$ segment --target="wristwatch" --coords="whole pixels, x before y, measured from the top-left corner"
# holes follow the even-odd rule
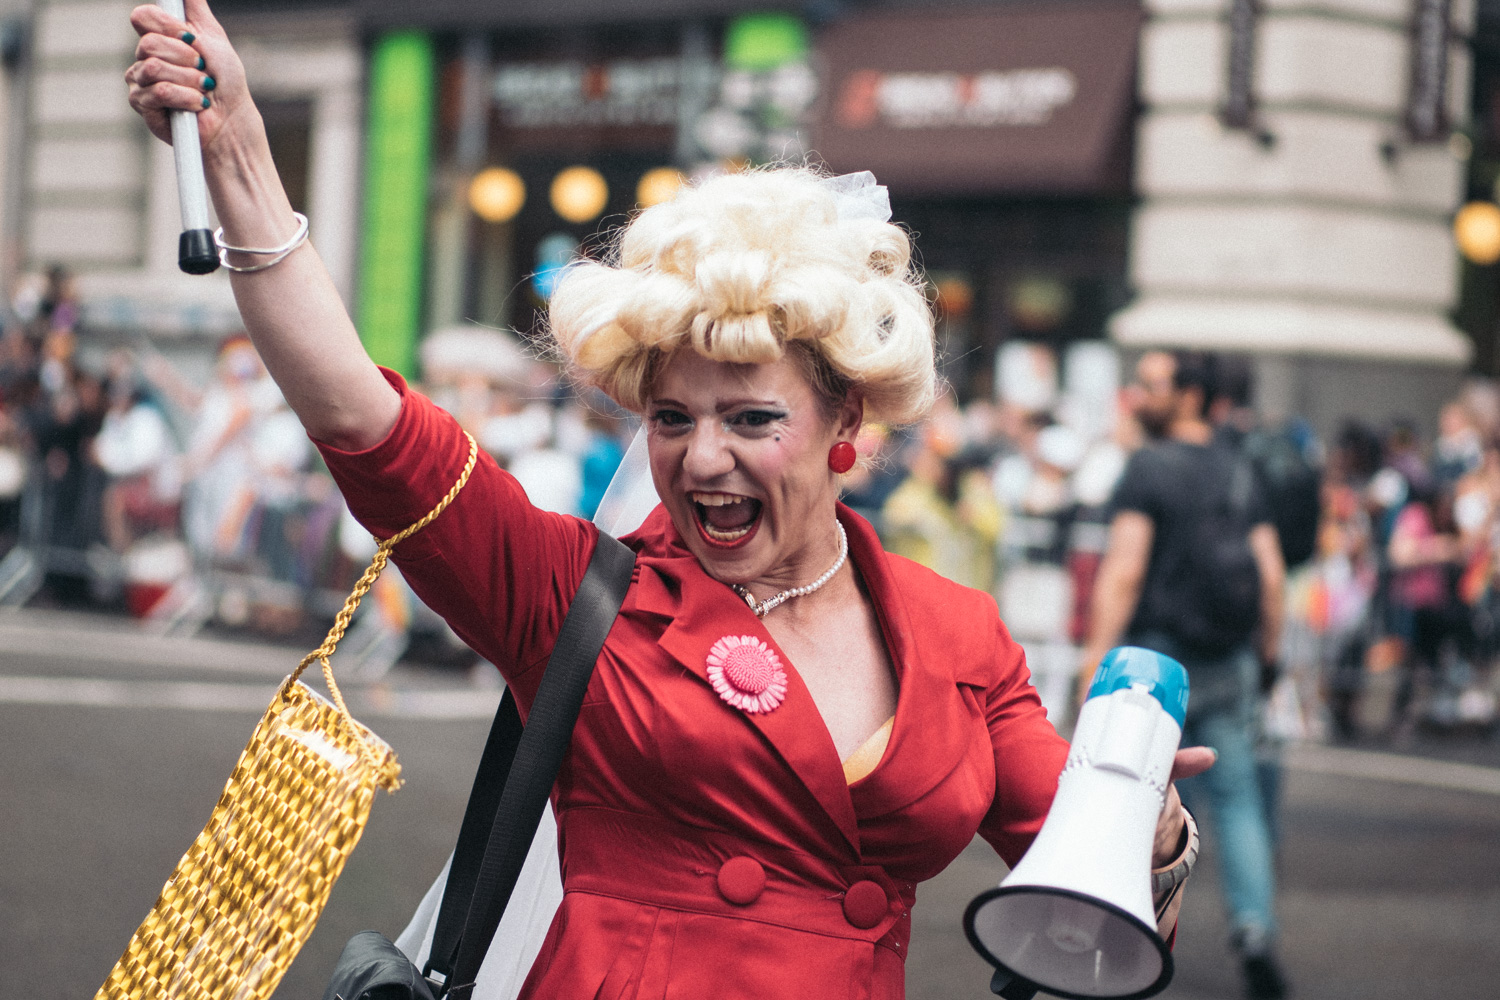
[[[1153,897],[1160,898],[1182,884],[1190,874],[1199,854],[1200,842],[1199,832],[1193,816],[1184,805],[1182,809],[1187,836],[1187,845],[1175,863],[1163,869],[1153,870],[1151,878],[1151,886]]]

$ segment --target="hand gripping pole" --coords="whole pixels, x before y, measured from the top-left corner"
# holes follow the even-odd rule
[[[208,204],[197,118],[193,112],[171,111],[169,115],[178,188],[182,230],[179,240],[179,268],[190,274],[208,274],[220,267],[209,221]],[[186,21],[184,0],[157,0],[159,6],[169,14],[182,21]]]

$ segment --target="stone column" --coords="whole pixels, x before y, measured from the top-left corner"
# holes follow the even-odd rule
[[[177,271],[177,238],[180,228],[175,172],[169,147],[152,139],[127,104],[123,72],[132,59],[137,39],[127,20],[134,0],[37,0],[24,164],[5,167],[22,170],[22,260],[36,270],[60,262],[78,273],[85,328],[117,334],[214,339],[241,325],[225,272],[195,278]],[[308,99],[312,104],[307,208],[316,244],[346,302],[352,301],[358,236],[358,185],[361,150],[363,54],[355,25],[339,15],[291,12],[232,19],[229,27],[256,96]]]
[[[307,193],[311,237],[346,305],[352,305],[358,246],[358,186],[364,128],[362,93],[364,61],[355,25],[338,16],[310,14],[306,15],[266,15],[245,24],[244,34],[231,34],[244,62],[253,95],[262,98],[303,99],[312,102]]]
[[[1418,416],[1454,384],[1471,354],[1471,343],[1446,318],[1457,296],[1458,265],[1448,226],[1463,193],[1464,163],[1447,142],[1413,144],[1404,123],[1411,83],[1413,0],[1262,0],[1250,50],[1254,127],[1228,129],[1219,115],[1228,97],[1231,0],[1147,0],[1148,20],[1141,39],[1140,91],[1144,107],[1137,130],[1137,189],[1142,199],[1134,217],[1130,273],[1139,297],[1110,320],[1111,335],[1126,347],[1179,346],[1261,354],[1268,396],[1326,426],[1344,411],[1379,419],[1402,408]],[[1463,123],[1468,110],[1469,60],[1464,38],[1473,17],[1472,0],[1455,0],[1447,79],[1448,121]],[[1406,400],[1369,399],[1371,382],[1410,386],[1413,396]]]
[[[146,197],[146,134],[127,104],[122,73],[129,64],[136,38],[127,18],[132,4],[123,0],[71,3],[39,1],[35,9],[34,62],[30,92],[28,157],[25,165],[24,227],[27,263],[35,268],[58,262],[80,270],[140,265],[145,247],[143,210]]]

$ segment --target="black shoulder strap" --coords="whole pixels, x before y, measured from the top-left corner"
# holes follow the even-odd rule
[[[635,553],[622,543],[602,531],[584,578],[563,623],[523,731],[512,693],[507,688],[498,710],[477,771],[452,862],[424,975],[449,984],[447,997],[466,1000],[517,881],[567,748],[593,668],[631,582]]]

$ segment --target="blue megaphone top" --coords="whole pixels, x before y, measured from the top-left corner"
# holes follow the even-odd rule
[[[1150,693],[1176,721],[1181,728],[1184,724],[1189,695],[1189,680],[1185,668],[1176,660],[1157,652],[1143,648],[1126,646],[1114,648],[1103,657],[1087,692],[1088,699],[1140,685],[1149,689]]]

